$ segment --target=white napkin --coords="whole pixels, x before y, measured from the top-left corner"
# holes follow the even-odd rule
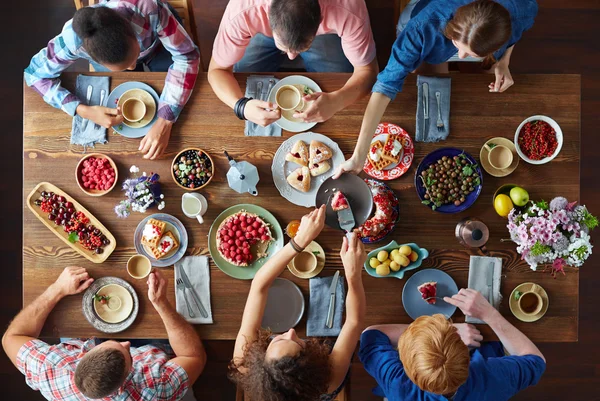
[[[175,280],[176,308],[177,312],[185,318],[189,322],[193,324],[212,324],[213,322],[210,298],[210,278],[208,256],[188,256],[183,258],[175,264]],[[185,294],[188,301],[195,315],[195,318],[190,318],[185,302],[184,295],[182,291],[177,290],[176,280],[180,277],[179,269],[184,269],[192,285],[208,314],[207,318],[202,317],[194,301],[193,296],[190,290],[186,289]]]
[[[502,259],[495,257],[471,256],[470,261],[468,283],[468,288],[479,291],[497,310],[499,308],[502,298],[500,290],[502,267]],[[467,316],[465,320],[467,323],[486,324],[483,321]],[[493,274],[493,280],[491,293],[488,288],[488,277]],[[493,273],[492,272],[492,264],[493,266]]]

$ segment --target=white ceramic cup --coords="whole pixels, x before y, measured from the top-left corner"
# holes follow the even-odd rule
[[[123,115],[124,119],[130,122],[137,122],[143,119],[147,112],[145,103],[141,99],[133,97],[124,101],[122,105],[121,111]]]
[[[181,205],[183,213],[189,218],[196,218],[201,225],[204,221],[202,216],[206,213],[208,207],[208,203],[205,197],[198,193],[185,193],[182,197],[182,203]]]
[[[293,110],[301,110],[304,106],[303,95],[298,88],[292,85],[282,85],[277,91],[275,96],[275,100],[280,109],[288,111]]]
[[[136,279],[141,279],[145,278],[149,275],[152,270],[152,265],[150,259],[143,255],[137,254],[129,258],[127,262],[127,271],[130,276]],[[138,276],[133,274],[131,270],[131,266],[136,262],[139,263],[143,263],[146,267],[144,274]]]

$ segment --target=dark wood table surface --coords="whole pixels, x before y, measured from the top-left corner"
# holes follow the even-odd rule
[[[519,83],[504,94],[490,94],[487,89],[490,75],[452,74],[450,136],[445,142],[434,144],[416,143],[414,164],[403,177],[388,183],[395,191],[400,201],[400,222],[393,233],[380,244],[366,246],[368,252],[394,238],[399,242],[415,242],[431,251],[421,268],[437,268],[449,273],[461,288],[467,286],[469,255],[475,253],[461,247],[454,235],[455,224],[464,217],[477,216],[490,227],[489,255],[503,257],[502,301],[501,312],[535,342],[573,342],[578,340],[578,311],[579,277],[577,269],[567,268],[567,275],[555,279],[547,272],[530,270],[517,254],[513,243],[499,241],[508,236],[506,220],[496,215],[492,205],[493,192],[503,183],[516,183],[526,188],[533,199],[549,199],[559,195],[579,200],[580,184],[580,75],[520,75],[514,78]],[[78,265],[87,268],[92,277],[115,276],[125,279],[135,287],[140,299],[140,310],[136,322],[128,329],[113,338],[165,338],[166,334],[163,324],[147,298],[145,280],[130,279],[125,269],[126,260],[135,253],[132,233],[145,215],[136,212],[126,219],[118,219],[112,209],[124,196],[118,187],[102,198],[89,197],[80,191],[75,180],[75,168],[82,155],[82,147],[70,145],[71,117],[45,103],[35,91],[24,86],[23,279],[23,301],[28,304],[45,290],[58,276],[65,266]],[[186,226],[189,236],[188,255],[207,253],[207,235],[212,221],[224,208],[241,203],[255,203],[271,211],[283,227],[292,219],[300,218],[307,210],[281,198],[271,178],[271,161],[279,145],[293,134],[285,131],[282,137],[243,137],[243,124],[214,94],[204,74],[200,74],[193,95],[174,127],[167,152],[159,161],[145,161],[138,152],[139,141],[111,133],[107,145],[97,145],[95,150],[110,155],[118,165],[120,181],[129,174],[129,167],[135,163],[143,171],[160,173],[167,206],[163,211],[179,218]],[[512,139],[518,125],[527,117],[536,114],[548,115],[560,124],[564,137],[563,150],[553,162],[542,166],[534,166],[521,161],[517,170],[507,178],[495,178],[484,173],[483,193],[471,208],[459,214],[447,215],[436,213],[421,205],[414,188],[414,172],[420,160],[432,150],[445,146],[460,147],[479,159],[479,151],[486,139],[498,136]],[[25,204],[26,195],[41,181],[51,182],[70,194],[99,219],[116,237],[118,247],[104,264],[92,264],[67,246],[36,219]],[[201,147],[209,152],[215,161],[216,173],[212,182],[200,192],[208,199],[209,207],[203,226],[185,217],[180,208],[182,191],[170,178],[171,161],[178,151],[189,146]],[[235,339],[251,281],[231,279],[211,262],[211,296],[214,324],[195,326],[202,339]],[[367,324],[411,322],[402,306],[401,295],[405,280],[372,278],[363,272],[368,305]],[[81,311],[81,294],[63,299],[50,315],[41,336],[68,337],[106,336],[89,325]],[[508,296],[519,283],[534,281],[546,289],[550,302],[546,316],[534,323],[522,323],[513,316],[508,307]],[[336,141],[347,157],[352,153],[368,97],[336,114],[332,119],[312,128]],[[226,176],[228,165],[223,153],[225,149],[238,160],[248,160],[257,166],[261,177],[258,198],[239,194],[228,188]],[[416,104],[416,77],[411,75],[405,83],[404,90],[388,108],[383,120],[400,125],[414,137]],[[338,255],[342,238],[340,232],[326,227],[317,240],[325,249],[327,256],[326,270],[320,275],[331,275],[337,269],[343,269]],[[130,80],[144,81],[160,92],[164,83],[164,73],[112,73],[111,88]],[[348,74],[308,74],[326,91],[337,90],[348,79]],[[308,303],[308,281],[296,278],[286,270],[282,275],[299,285]],[[170,281],[169,299],[174,302],[173,269],[164,267],[163,271]],[[63,86],[73,90],[77,74],[67,73],[63,75]],[[480,325],[486,339],[496,338],[486,325]],[[452,318],[456,322],[464,321],[464,317],[458,309]],[[240,73],[237,77],[243,88],[247,76]],[[304,318],[297,329],[304,335]]]

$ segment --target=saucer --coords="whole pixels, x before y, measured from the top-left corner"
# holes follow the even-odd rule
[[[109,284],[100,288],[95,295],[104,295],[109,297],[107,304],[103,304],[96,300],[93,301],[94,310],[100,319],[107,323],[120,323],[126,320],[130,315],[133,310],[134,303],[131,295],[127,289],[120,285],[116,284]],[[117,298],[119,302],[114,302],[113,298]]]
[[[302,85],[306,86],[315,92],[321,92],[321,89],[317,83],[308,77],[299,75],[292,75],[282,79],[275,84],[271,90],[268,97],[268,101],[272,103],[276,103],[275,99],[275,95],[280,87],[286,85]],[[308,131],[318,123],[315,122],[307,123],[293,118],[294,111],[282,111],[282,117],[275,123],[284,130],[291,132],[301,132]]]
[[[519,163],[520,158],[518,154],[515,146],[513,142],[506,138],[500,137],[496,137],[486,141],[486,145],[491,143],[505,146],[510,149],[513,155],[513,160],[510,166],[504,169],[497,169],[490,165],[488,157],[489,151],[486,146],[482,146],[480,153],[480,161],[481,165],[486,172],[492,176],[497,177],[505,177],[514,172],[517,167]]]
[[[147,109],[147,118],[151,113],[154,115],[147,124],[140,128],[140,122],[136,123],[126,123],[129,124],[137,124],[134,128],[123,123],[113,126],[112,129],[117,133],[128,138],[142,138],[148,133],[153,125],[158,119],[156,111],[159,100],[159,95],[152,87],[145,83],[136,81],[129,81],[121,84],[114,88],[105,101],[106,107],[115,108],[119,105],[120,98],[126,93],[133,89],[137,89],[147,93],[153,98],[154,105],[151,110],[151,105],[145,102]]]
[[[153,120],[156,113],[156,103],[154,99],[151,94],[144,90],[139,88],[136,88],[125,91],[119,98],[118,101],[117,106],[122,108],[123,103],[127,100],[132,98],[136,98],[142,101],[146,107],[146,113],[142,119],[136,122],[126,121],[128,120],[124,119],[123,124],[131,128],[137,129],[138,128],[142,128],[149,124]]]
[[[541,288],[542,292],[541,295],[543,303],[542,309],[538,314],[534,315],[527,315],[522,312],[521,311],[518,306],[518,301],[515,297],[516,290],[523,293],[529,291],[534,283],[528,282],[519,285],[512,291],[509,300],[509,306],[511,311],[516,318],[524,322],[534,322],[542,318],[547,311],[549,306],[549,299],[547,293],[544,288],[537,284]]]
[[[317,266],[315,270],[309,273],[299,271],[294,267],[293,260],[287,265],[289,271],[297,277],[304,279],[309,279],[318,275],[323,269],[325,265],[325,253],[322,247],[317,242],[313,241],[304,249],[308,252],[315,253],[317,260]]]

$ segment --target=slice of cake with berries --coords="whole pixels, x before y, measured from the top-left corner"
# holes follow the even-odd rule
[[[331,204],[333,211],[337,212],[341,210],[347,209],[349,206],[347,199],[344,194],[340,191],[338,189],[332,197]]]
[[[242,210],[228,217],[219,225],[216,236],[217,248],[221,256],[231,264],[242,267],[247,266],[256,260],[267,256],[266,251],[270,243],[274,240],[269,225],[258,215]]]
[[[155,259],[160,259],[164,257],[172,251],[179,247],[179,243],[174,234],[170,231],[166,231],[159,241],[157,246],[150,248],[152,254]]]
[[[430,304],[435,304],[436,302],[437,290],[437,282],[426,282],[422,284],[418,287],[418,291],[419,291],[423,300]]]
[[[142,236],[141,243],[148,246],[152,248],[156,248],[165,231],[166,223],[162,221],[150,218],[145,225],[143,231]]]

